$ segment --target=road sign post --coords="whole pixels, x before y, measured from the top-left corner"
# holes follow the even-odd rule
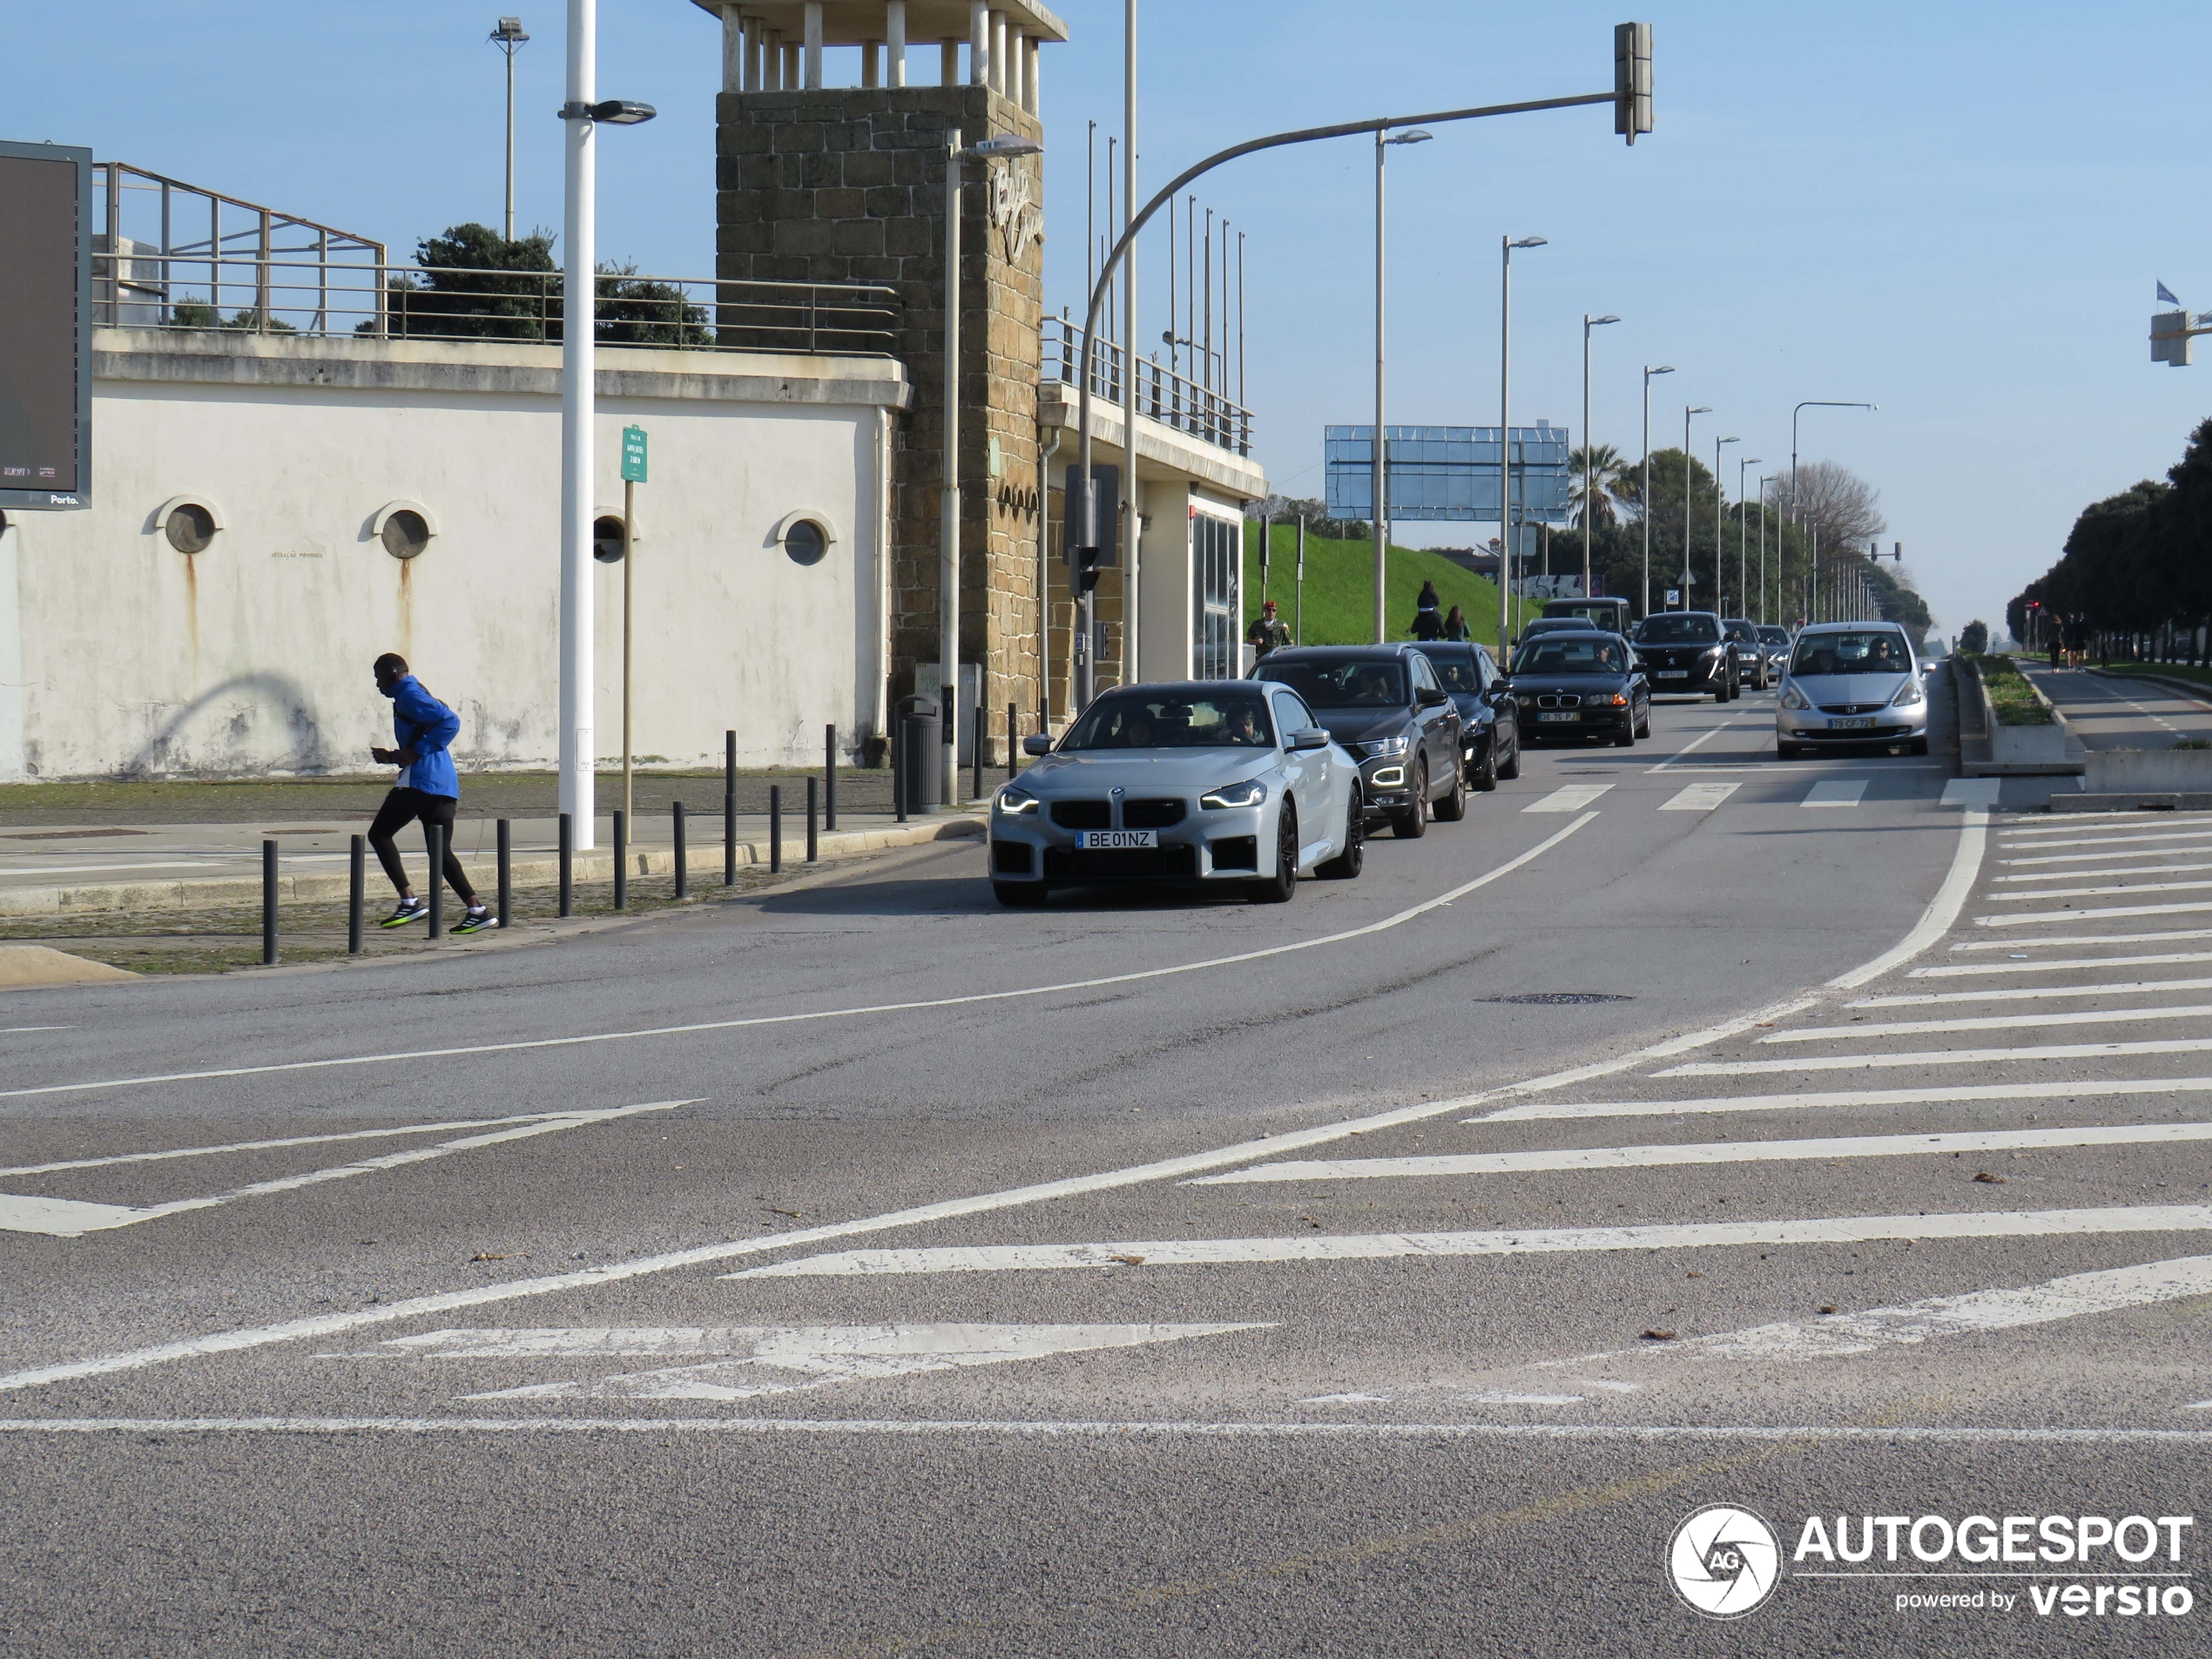
[[[622,433],[621,475],[624,483],[623,549],[623,796],[625,821],[635,821],[632,792],[632,697],[634,557],[634,506],[636,485],[648,480],[648,441],[644,428],[626,425]]]

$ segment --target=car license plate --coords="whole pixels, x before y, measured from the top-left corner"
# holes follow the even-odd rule
[[[1861,717],[1835,718],[1830,720],[1830,730],[1871,729],[1875,722],[1871,716]]]
[[[1541,723],[1564,722],[1574,722],[1579,719],[1579,713],[1575,711],[1547,711],[1540,713],[1539,718]]]
[[[1076,840],[1078,848],[1085,850],[1103,849],[1157,848],[1157,832],[1150,830],[1109,830],[1077,831]]]
[[[1657,671],[1657,678],[1667,679],[1680,679],[1688,678],[1689,671],[1662,669]]]

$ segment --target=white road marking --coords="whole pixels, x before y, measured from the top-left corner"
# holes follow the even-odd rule
[[[2212,961],[2212,952],[2136,954],[2107,958],[2075,958],[2033,962],[1932,967],[1910,970],[1909,978],[1953,977],[2000,974],[2039,973],[2100,968],[2165,965]]]
[[[618,1357],[691,1359],[694,1364],[527,1385],[463,1396],[469,1399],[612,1398],[729,1401],[872,1379],[1268,1328],[1263,1324],[1030,1325],[938,1324],[860,1326],[786,1327],[476,1329],[447,1330],[388,1340],[380,1351],[328,1358],[543,1362]]]
[[[1467,1393],[1459,1397],[1468,1402],[1480,1404],[1556,1406],[1579,1403],[1586,1397],[1580,1394],[1552,1394],[1518,1393],[1504,1390],[1479,1390]]]
[[[1507,1152],[1289,1162],[1263,1165],[1188,1180],[1182,1184],[1244,1184],[1343,1179],[1498,1175],[1778,1161],[1827,1160],[2212,1140],[2212,1123],[2177,1123],[1815,1138],[1800,1140],[1642,1145]]]
[[[458,1046],[417,1051],[362,1055],[170,1074],[148,1075],[0,1090],[0,1099],[368,1065],[381,1066],[435,1059],[605,1043],[980,1004],[1103,988],[1238,965],[1333,945],[1392,930],[1528,865],[1597,819],[1595,813],[1581,816],[1534,846],[1476,878],[1374,922],[1338,933],[1184,964],[1043,985],[884,1004],[687,1023],[671,1026]]]
[[[2161,824],[2169,826],[2175,824],[2204,826],[2204,832],[2168,828],[2136,833],[2080,834],[2080,826],[2072,823],[2006,830],[2003,838],[2006,846],[2085,846],[2195,839],[2202,833],[2212,833],[2212,816],[2182,817],[2159,814]],[[2068,813],[2068,819],[2126,818],[2139,825],[2145,821],[2142,813]],[[2108,824],[2099,828],[2118,827]]]
[[[2032,902],[2080,896],[2101,896],[2201,890],[2212,887],[2212,881],[2196,880],[2193,881],[2121,884],[2048,889],[2020,893],[1993,893],[1985,895],[1987,902]],[[2121,873],[2117,872],[2094,873],[2102,875]],[[2078,912],[2079,915],[2100,914],[2095,912]]]
[[[499,1131],[472,1136],[328,1168],[253,1184],[224,1193],[138,1207],[75,1203],[31,1197],[0,1194],[0,1229],[73,1238],[231,1203],[394,1169],[470,1150],[524,1139],[559,1130],[697,1103],[693,1101],[675,1101],[557,1115]]]
[[[1610,784],[1565,786],[1522,808],[1523,813],[1560,813],[1581,812],[1615,786]]]
[[[2212,1005],[2192,1005],[2185,1007],[2047,1012],[1937,1020],[1861,1023],[1778,1031],[1757,1040],[1762,1044],[1890,1037],[1912,1035],[2190,1018],[2212,1015]]]
[[[2109,853],[2046,854],[2030,858],[2012,858],[1997,860],[2002,867],[2020,867],[2104,863],[2117,860],[2170,854],[2180,855],[2212,851],[2212,847],[2191,846],[2168,849],[2134,847]],[[2212,841],[2212,833],[2185,838],[2193,842]]]
[[[1610,1359],[1746,1359],[1791,1363],[1841,1358],[1889,1347],[1914,1345],[1932,1339],[2006,1330],[2212,1294],[2212,1257],[2200,1256],[2066,1276],[2028,1286],[1936,1297],[1907,1304],[1833,1315],[1809,1323],[1784,1322],[1693,1338],[1670,1344],[1541,1363],[1536,1369],[1572,1369]]]
[[[853,1251],[771,1264],[722,1276],[727,1278],[877,1276],[1071,1269],[1130,1272],[1157,1266],[1511,1256],[1548,1253],[1874,1242],[1878,1240],[2089,1235],[2212,1230],[2212,1205],[2148,1205],[2017,1212],[1991,1211],[1565,1229],[1167,1240],[1066,1244],[991,1245]]]
[[[2033,873],[1998,876],[1993,881],[2013,884],[2047,882],[2085,878],[2105,879],[2147,874],[2166,874],[2195,873],[2212,869],[2212,862],[2132,867],[2111,869],[2048,871]],[[2095,892],[2129,891],[2136,889],[2124,887],[2083,890]],[[2054,896],[2047,893],[2032,895],[2038,897]]]
[[[1689,1099],[1577,1103],[1532,1103],[1461,1121],[1467,1123],[1637,1116],[1706,1115],[1725,1112],[1840,1108],[1858,1109],[1973,1101],[2003,1101],[2212,1092],[2212,1076],[2179,1078],[2105,1080],[1956,1086],[1925,1086],[1897,1089],[1815,1091]]]
[[[1994,1001],[2020,1001],[2067,997],[2167,993],[2212,989],[2212,978],[2202,977],[2168,980],[1975,990],[1940,993],[1899,994],[1858,1000],[1845,1005],[1855,1009]]]
[[[1690,1063],[1652,1073],[1651,1076],[1729,1076],[1913,1065],[2020,1063],[2137,1055],[2200,1053],[2212,1051],[2212,1042],[2202,1039],[2168,1040],[1813,1056],[1799,1055],[1776,1061],[1743,1061]]]
[[[1954,943],[1948,948],[1954,953],[1973,953],[2002,950],[2010,952],[2046,948],[2075,948],[2107,945],[2131,946],[2212,938],[2212,927],[2115,934],[2073,934],[2033,938],[2012,938],[1985,941],[1970,941]]]
[[[1734,716],[1723,720],[1684,745],[1672,755],[1648,769],[1652,773],[1669,769],[1683,758],[1693,752],[1723,732],[1737,724],[1744,717]]]
[[[0,1028],[0,1035],[14,1035],[68,1030],[78,1028],[71,1025],[34,1025],[12,1028]]]
[[[1661,806],[1657,810],[1706,813],[1716,809],[1740,787],[1740,784],[1708,782],[1688,785]]]
[[[1867,786],[1866,779],[1838,779],[1816,782],[1799,805],[1805,808],[1838,808],[1854,807],[1859,805]]]
[[[2212,910],[2212,903],[2192,901],[2130,907],[2114,907],[1974,917],[1974,924],[1982,927],[2011,927],[2070,922],[2128,917],[2202,913]],[[2058,940],[2025,942],[2077,943],[2101,942],[2086,940]],[[2047,899],[2054,894],[2034,895]]]
[[[1956,806],[1993,808],[1999,804],[2002,779],[1998,778],[1971,779],[1955,778],[1947,780],[1939,805],[1945,807]]]
[[[1959,839],[1951,868],[1914,928],[1897,945],[1871,961],[1828,981],[1829,989],[1854,989],[1892,970],[1925,952],[1952,928],[1974,886],[1985,853],[1989,813],[1984,809],[1968,808],[1962,813]]]

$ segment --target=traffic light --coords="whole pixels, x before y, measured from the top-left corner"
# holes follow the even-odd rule
[[[1637,135],[1652,132],[1653,125],[1652,27],[1649,24],[1629,23],[1615,25],[1615,131],[1632,146]]]
[[[1094,545],[1072,547],[1071,550],[1076,593],[1079,596],[1089,594],[1095,590],[1099,581],[1101,549]]]

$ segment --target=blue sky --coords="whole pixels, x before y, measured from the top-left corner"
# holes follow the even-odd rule
[[[1879,414],[1807,411],[1802,449],[1866,475],[1943,626],[1987,616],[2050,562],[2080,506],[2168,467],[2212,400],[2212,365],[2177,371],[2147,361],[2153,280],[2212,310],[2212,229],[2202,214],[2202,62],[2183,14],[2079,4],[1730,5],[1648,8],[1656,35],[1657,131],[1627,150],[1602,107],[1436,129],[1435,141],[1393,153],[1391,253],[1392,421],[1487,424],[1496,420],[1498,235],[1548,237],[1515,263],[1515,419],[1580,423],[1580,315],[1616,311],[1627,320],[1599,334],[1595,430],[1631,453],[1640,443],[1637,365],[1668,361],[1680,372],[1656,383],[1654,436],[1678,430],[1684,401],[1714,405],[1697,431],[1739,435],[1770,470],[1788,461],[1790,406],[1801,398],[1869,399]],[[94,47],[72,8],[27,9],[11,21],[9,138],[63,141],[407,246],[462,218],[496,222],[502,183],[500,54],[483,41],[501,4],[204,0],[189,8],[109,0]],[[1155,187],[1187,161],[1234,140],[1289,125],[1608,88],[1615,7],[1180,0],[1143,18],[1140,166]],[[1249,386],[1262,455],[1280,489],[1318,494],[1321,427],[1368,418],[1372,381],[1372,151],[1356,139],[1243,160],[1201,185],[1202,197],[1247,233]],[[602,144],[600,249],[657,273],[710,275],[715,24],[689,0],[601,0],[601,91],[657,103],[663,118]],[[1080,289],[1085,120],[1119,131],[1120,5],[1061,0],[1075,40],[1044,55],[1049,281],[1055,309]],[[521,56],[520,221],[557,224],[563,7],[510,0],[536,37]],[[1165,243],[1147,250],[1146,311],[1164,304]]]

